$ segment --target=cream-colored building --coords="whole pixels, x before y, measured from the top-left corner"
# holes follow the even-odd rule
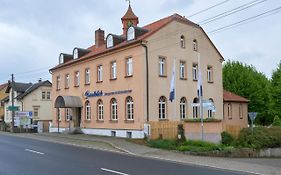
[[[30,83],[21,83],[15,82],[13,88],[14,86],[14,95],[15,99],[14,102],[14,106],[18,107],[18,111],[30,112],[32,119],[32,124],[36,125],[43,131],[47,132],[49,129],[49,124],[52,120],[52,113],[51,115],[52,107],[51,96],[52,84],[48,81],[43,81],[39,80],[39,82],[34,84]],[[8,110],[9,106],[12,106],[12,91],[11,89],[12,85],[11,81],[6,89],[6,93],[9,94],[9,98],[4,99],[4,103],[5,113],[4,119],[5,123],[12,123],[12,111]]]
[[[60,54],[58,65],[50,70],[52,74],[52,80],[54,85],[52,89],[53,99],[53,132],[65,130],[69,127],[69,117],[72,116],[71,127],[80,128],[85,133],[111,136],[140,138],[153,135],[154,126],[163,124],[180,123],[199,118],[198,96],[197,91],[199,66],[202,73],[203,99],[214,102],[215,110],[208,109],[204,110],[204,118],[214,118],[218,120],[223,120],[223,97],[222,74],[222,63],[224,59],[205,32],[200,26],[177,14],[169,16],[142,27],[138,26],[138,18],[129,6],[128,12],[122,17],[123,31],[122,35],[108,34],[105,38],[104,31],[100,29],[95,32],[95,44],[87,49],[75,48],[72,54]],[[175,62],[175,98],[172,103],[169,98],[174,62]],[[220,133],[215,133],[216,140],[220,138]],[[201,138],[199,133],[195,138]],[[197,65],[200,59],[200,66]]]

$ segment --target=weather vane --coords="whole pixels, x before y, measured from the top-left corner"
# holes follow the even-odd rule
[[[128,4],[130,5],[131,0],[125,0],[130,3]]]

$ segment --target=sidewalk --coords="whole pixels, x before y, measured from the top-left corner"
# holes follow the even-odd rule
[[[167,161],[171,161],[179,163],[188,164],[192,164],[212,167],[217,168],[230,170],[247,172],[255,174],[277,175],[281,175],[281,159],[251,159],[247,158],[243,159],[229,158],[224,158],[206,157],[186,155],[182,153],[157,149],[129,142],[125,139],[110,137],[106,137],[87,135],[80,134],[78,135],[71,135],[63,134],[50,133],[46,134],[15,134],[18,136],[25,137],[42,140],[50,141],[78,146],[82,146],[85,147],[85,142],[87,147],[97,149],[127,153],[134,156],[141,156],[147,158],[159,159]]]

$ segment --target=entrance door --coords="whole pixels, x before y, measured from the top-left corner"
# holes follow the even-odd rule
[[[81,108],[72,108],[73,116],[72,115],[73,119],[72,117],[74,123],[74,127],[76,128],[81,126]]]
[[[77,117],[78,127],[82,126],[81,125],[81,108],[77,108]]]

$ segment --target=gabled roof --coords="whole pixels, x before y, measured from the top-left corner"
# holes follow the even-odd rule
[[[4,97],[6,98],[0,99],[0,102],[5,102],[9,101],[9,96]]]
[[[8,85],[8,83],[5,83],[0,85],[0,90],[1,90],[7,87]]]
[[[224,90],[223,93],[223,100],[226,102],[241,102],[248,103],[249,101],[249,100],[243,97],[237,95],[231,92]]]
[[[142,27],[144,29],[148,31],[144,34],[138,37],[134,40],[128,41],[126,40],[118,44],[111,48],[106,48],[106,45],[101,46],[97,47],[94,45],[88,48],[90,51],[89,53],[78,59],[72,60],[66,63],[57,65],[53,68],[50,69],[50,71],[56,70],[56,69],[70,65],[92,58],[94,58],[107,53],[132,45],[136,44],[140,44],[147,38],[161,29],[170,23],[170,22],[175,21],[179,22],[196,27],[202,30],[204,34],[205,34],[212,44],[213,44],[210,39],[201,27],[197,24],[196,24],[182,16],[176,13],[172,15],[164,18],[152,23]],[[222,58],[223,58],[217,48],[213,45],[215,49],[219,54]]]
[[[22,99],[29,94],[37,89],[42,86],[52,87],[52,83],[50,81],[46,80],[46,81],[39,82],[32,85],[23,93],[18,96],[17,95],[17,99]]]
[[[130,20],[134,19],[138,19],[138,18],[134,13],[130,5],[129,6],[127,12],[125,14],[121,19],[123,20],[127,19]]]
[[[21,93],[25,92],[32,84],[33,83],[24,83],[14,82],[14,91]],[[10,93],[9,92],[11,88],[11,82],[9,82],[7,87],[6,89],[6,93]]]

